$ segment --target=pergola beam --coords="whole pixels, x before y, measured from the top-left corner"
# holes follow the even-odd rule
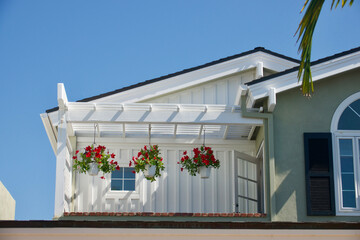
[[[193,124],[206,125],[248,125],[259,126],[263,124],[263,120],[259,119],[243,118],[239,107],[230,107],[223,105],[197,105],[187,104],[183,105],[173,104],[118,104],[72,103],[68,103],[66,118],[68,123],[87,123],[140,124]],[[58,118],[57,114],[49,114],[55,124],[57,122]]]

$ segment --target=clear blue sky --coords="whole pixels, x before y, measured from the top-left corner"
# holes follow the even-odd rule
[[[296,40],[293,36],[301,18],[300,11],[304,0],[255,0],[251,1],[231,0],[216,1],[210,0],[157,1],[113,0],[102,1],[84,0],[0,0],[0,70],[1,92],[0,145],[3,151],[0,158],[0,179],[16,200],[16,219],[51,219],[53,215],[55,180],[55,157],[47,137],[39,115],[47,109],[57,106],[56,86],[58,82],[64,83],[70,101],[74,101],[106,92],[218,59],[262,46],[268,49],[298,59]],[[314,36],[313,47],[313,60],[321,58],[356,47],[360,46],[360,1],[355,1],[353,7],[340,8],[331,12],[329,2],[324,8]]]

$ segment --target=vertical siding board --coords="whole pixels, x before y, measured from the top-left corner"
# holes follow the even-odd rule
[[[167,204],[169,213],[170,212],[176,212],[177,208],[176,205],[177,199],[178,193],[177,195],[178,188],[174,188],[175,184],[176,176],[175,170],[175,166],[173,166],[173,159],[175,159],[175,151],[173,150],[168,150],[167,152],[168,160],[167,158],[168,164],[168,184],[167,189],[168,195]]]
[[[226,91],[227,87],[226,85],[227,81],[223,81],[219,82],[216,86],[216,92],[217,90],[216,97],[217,99],[216,104],[227,104],[226,97],[227,99]]]
[[[168,162],[167,149],[164,149],[162,152],[164,153],[163,160],[165,168],[165,170],[162,175],[163,175],[162,178],[162,198],[162,212],[166,212],[168,211],[167,200],[168,190],[167,192],[168,184]]]

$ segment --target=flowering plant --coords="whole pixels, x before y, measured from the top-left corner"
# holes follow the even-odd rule
[[[188,171],[191,176],[196,176],[197,173],[199,173],[199,168],[203,166],[207,167],[206,168],[210,167],[219,168],[220,166],[220,161],[216,159],[211,148],[211,147],[200,146],[200,151],[197,147],[193,149],[194,157],[190,158],[187,154],[187,151],[184,151],[183,154],[184,155],[181,159],[181,160],[182,161],[177,163],[182,165],[181,170],[182,172],[184,168]]]
[[[109,150],[105,154],[106,147],[100,145],[96,147],[93,146],[95,145],[88,146],[84,148],[84,152],[79,154],[79,150],[77,150],[75,155],[73,157],[74,162],[73,165],[73,170],[77,170],[81,173],[86,173],[90,168],[90,164],[93,163],[97,163],[97,165],[98,169],[104,173],[109,173],[115,170],[120,170],[120,166],[119,168],[117,161],[114,161],[115,155],[114,153],[109,154]],[[104,175],[100,178],[104,179]],[[78,159],[78,154],[80,155]]]
[[[133,163],[134,164],[135,172],[139,173],[140,171],[144,172],[145,170],[145,165],[156,166],[155,175],[151,177],[147,177],[145,178],[151,181],[151,182],[155,181],[155,177],[157,177],[161,176],[161,173],[159,173],[165,169],[163,162],[163,158],[160,155],[160,151],[157,145],[150,145],[148,149],[146,145],[138,152],[138,153],[137,157],[133,157],[130,161],[129,163],[129,167],[131,167]]]

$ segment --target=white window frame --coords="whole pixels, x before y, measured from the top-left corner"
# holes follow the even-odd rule
[[[359,145],[360,137],[360,130],[338,130],[338,124],[341,116],[345,109],[352,103],[360,98],[360,92],[359,92],[352,95],[347,98],[339,105],[334,114],[332,119],[331,126],[332,137],[333,155],[334,176],[335,198],[336,211],[336,215],[341,216],[360,216],[360,163],[359,159],[360,155]],[[355,186],[356,208],[343,207],[341,173],[341,166],[340,157],[339,140],[342,139],[353,139],[353,152],[354,174]]]
[[[105,194],[105,198],[108,199],[108,198],[125,199],[131,198],[132,199],[140,199],[140,181],[141,181],[140,177],[138,173],[135,173],[135,190],[133,191],[119,190],[111,190],[111,173],[107,173],[109,174],[106,174],[106,185],[108,189],[107,193]],[[129,159],[131,159],[130,154],[127,158],[123,159],[118,159],[119,164],[118,164],[120,168],[127,167],[129,167]],[[120,152],[116,152],[116,156],[121,156]]]

